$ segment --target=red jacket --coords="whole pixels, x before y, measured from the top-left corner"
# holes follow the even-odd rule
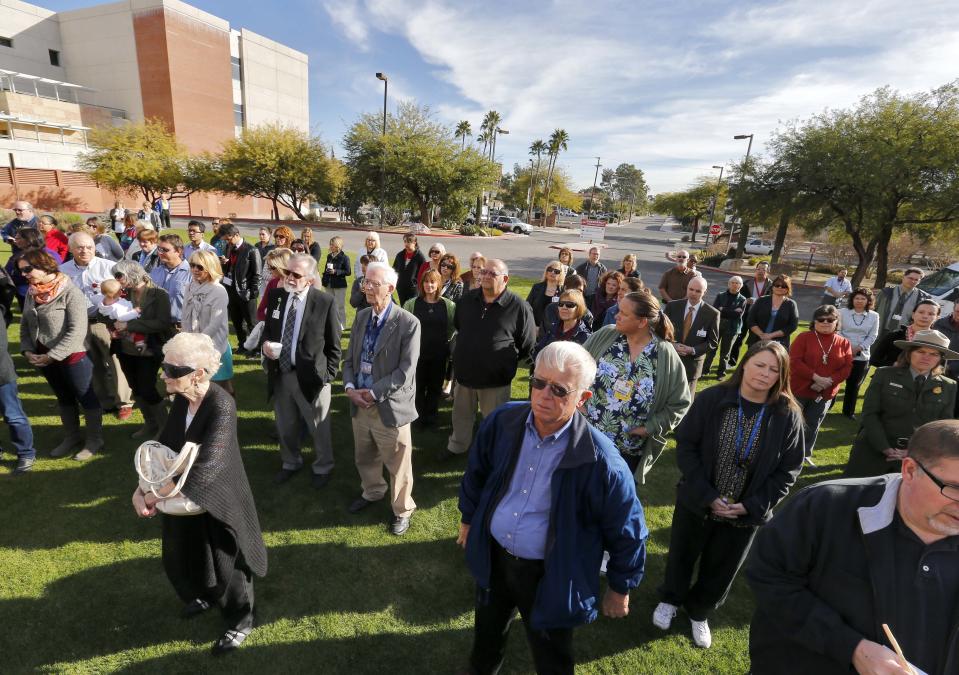
[[[802,333],[792,341],[790,349],[790,385],[794,396],[809,399],[814,399],[820,396],[827,400],[833,399],[837,394],[840,384],[848,378],[851,372],[853,360],[852,348],[849,340],[834,332],[831,336],[818,335],[814,329]],[[820,392],[811,389],[813,374],[823,377],[832,377],[833,386]],[[823,350],[828,351],[828,362],[823,364]]]
[[[56,228],[54,228],[45,233],[45,239],[46,247],[55,251],[60,255],[61,259],[66,261],[69,250],[68,240],[65,234]]]

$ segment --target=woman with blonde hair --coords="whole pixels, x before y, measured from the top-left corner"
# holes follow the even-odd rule
[[[267,571],[267,555],[252,494],[243,464],[237,433],[237,410],[233,400],[222,388],[210,386],[211,376],[220,369],[220,351],[208,335],[181,333],[170,340],[163,349],[162,376],[166,392],[174,396],[169,417],[157,441],[178,453],[188,443],[198,444],[197,456],[179,494],[199,509],[192,515],[165,515],[162,503],[172,491],[172,481],[153,492],[138,487],[131,498],[137,517],[150,518],[161,512],[162,530],[162,564],[167,577],[184,606],[180,615],[192,619],[217,604],[228,628],[213,645],[213,654],[226,654],[240,647],[254,627],[253,573],[263,578]]]
[[[319,262],[321,254],[321,247],[314,239],[313,230],[309,227],[304,227],[301,231],[301,239],[305,246],[306,252]]]
[[[211,376],[213,381],[227,391],[230,395],[234,395],[232,350],[228,338],[228,307],[229,301],[226,289],[220,282],[223,272],[217,256],[211,251],[201,250],[193,253],[189,262],[192,279],[186,290],[181,317],[182,332],[203,334],[211,338],[220,355],[220,366]]]
[[[557,309],[557,320],[551,323],[544,323],[541,330],[540,335],[531,355],[534,360],[537,354],[550,344],[557,341],[571,341],[583,345],[592,332],[583,320],[587,310],[582,292],[576,289],[563,290],[556,305]]]
[[[370,262],[378,261],[383,262],[388,264],[388,257],[386,251],[381,247],[379,234],[374,231],[367,231],[364,243],[365,249],[360,252],[361,255],[367,255]],[[359,255],[354,265],[354,276],[358,277],[362,276],[362,272],[359,266]]]
[[[531,288],[526,299],[532,310],[535,324],[541,330],[544,326],[544,315],[546,308],[550,303],[559,302],[566,275],[562,263],[558,261],[550,261],[545,267],[541,281],[534,284]]]
[[[345,308],[347,287],[347,278],[350,274],[350,261],[343,249],[343,241],[341,237],[335,236],[330,239],[325,266],[322,271],[322,285],[325,290],[333,295],[334,303],[341,330],[346,326],[346,312]]]
[[[270,291],[282,283],[288,270],[287,264],[293,252],[287,248],[273,248],[266,256],[264,260],[264,269],[269,272],[269,276],[265,274],[261,275],[260,299],[256,314],[256,321],[266,321],[267,297]]]
[[[637,267],[637,256],[634,254],[626,254],[622,260],[621,267],[618,271],[626,278],[640,278],[640,274]]]

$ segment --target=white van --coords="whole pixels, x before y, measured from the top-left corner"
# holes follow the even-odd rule
[[[924,277],[920,282],[918,287],[931,295],[942,307],[941,316],[951,315],[955,303],[959,297],[959,261],[950,265]]]

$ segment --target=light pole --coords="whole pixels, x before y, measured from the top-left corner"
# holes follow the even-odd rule
[[[710,232],[713,224],[714,218],[715,207],[718,201],[718,195],[721,185],[722,177],[724,169],[724,166],[712,165],[712,168],[721,170],[718,178],[717,185],[710,210],[709,227],[708,225],[706,240],[704,244],[707,248],[709,244]]]
[[[381,175],[381,191],[380,214],[380,227],[382,228],[384,223],[385,209],[385,194],[386,156],[386,146],[387,104],[388,79],[385,73],[377,72],[375,75],[377,79],[382,81],[384,85],[383,110],[383,124],[382,128],[383,146],[383,163]]]
[[[510,132],[507,130],[497,127],[494,132],[492,142],[492,146],[491,159],[495,164],[495,160],[496,140],[499,135],[508,135]]]
[[[743,231],[748,227],[741,221],[738,231],[738,237],[736,251],[736,255],[741,257],[744,251],[747,232]],[[745,171],[747,166],[754,134],[740,134],[733,136],[734,140],[743,140],[748,138],[748,142],[747,151],[743,163],[743,171],[739,179],[742,180],[742,175]],[[730,244],[732,240],[732,224],[730,230]]]
[[[600,161],[600,157],[596,157],[597,163],[595,166],[596,170],[594,176],[594,182],[591,191],[590,202],[590,206],[587,217],[587,220],[591,220],[591,216],[592,216],[595,197],[595,190],[598,177],[598,172],[601,166]]]
[[[527,198],[527,222],[531,222],[531,218],[532,200],[534,187],[533,180],[533,160],[531,157],[529,160],[530,167],[529,168],[529,184]]]

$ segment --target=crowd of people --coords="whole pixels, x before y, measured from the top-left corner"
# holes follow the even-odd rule
[[[679,250],[655,289],[645,286],[633,254],[608,269],[597,246],[577,266],[572,249],[562,248],[524,299],[511,290],[508,262],[475,252],[463,263],[436,241],[422,254],[416,235],[407,234],[391,265],[377,233],[370,231],[353,266],[336,236],[324,257],[311,229],[261,228],[254,246],[228,221],[218,222],[208,243],[203,222],[189,221],[186,243],[176,233],[158,233],[165,220],[111,211],[116,243],[94,218],[66,235],[48,215],[38,219],[28,203],[18,201],[2,234],[14,250],[0,289],[7,324],[15,296],[20,304],[20,353],[45,377],[56,399],[64,438],[48,455],[86,461],[104,450],[103,413],[127,420],[136,405],[145,422],[132,438],[173,450],[199,444],[186,480],[136,488],[132,501],[139,517],[163,516],[163,566],[189,617],[218,605],[229,628],[213,645],[218,655],[238,649],[254,626],[253,576],[267,574],[267,556],[237,437],[233,359],[257,359],[265,371],[279,448],[276,484],[287,483],[305,468],[304,444],[314,449],[308,473],[313,489],[326,488],[336,464],[330,416],[333,386],[341,384],[349,403],[359,490],[347,510],[355,514],[386,501],[391,535],[404,536],[414,517],[413,431],[439,425],[443,397],[452,398],[451,432],[436,461],[466,460],[459,493],[460,543],[477,586],[472,673],[494,673],[503,665],[508,627],[519,610],[538,673],[573,673],[572,630],[598,616],[623,617],[644,574],[648,532],[641,503],[644,489],[669,440],[674,439],[679,470],[665,572],[651,622],[665,631],[684,610],[694,645],[711,647],[709,619],[722,604],[743,564],[757,603],[750,644],[753,672],[908,672],[902,654],[927,673],[958,672],[959,654],[954,620],[959,594],[959,423],[956,418],[959,310],[939,318],[939,306],[916,287],[922,271],[908,269],[901,285],[879,292],[850,286],[843,273],[825,284],[824,301],[802,332],[790,277],[759,263],[750,279],[733,276],[710,305],[707,281]],[[841,413],[855,419],[857,398],[871,364],[877,367],[866,391],[844,481],[814,485],[774,513],[806,465],[811,467],[818,431],[845,382]],[[14,365],[5,348],[0,355],[0,401],[18,457],[13,475],[29,474],[37,459],[33,432],[18,395]],[[521,366],[530,363],[529,401],[510,401],[513,382]],[[881,632],[883,622],[895,629],[898,646]],[[346,300],[358,311],[346,326]]]

